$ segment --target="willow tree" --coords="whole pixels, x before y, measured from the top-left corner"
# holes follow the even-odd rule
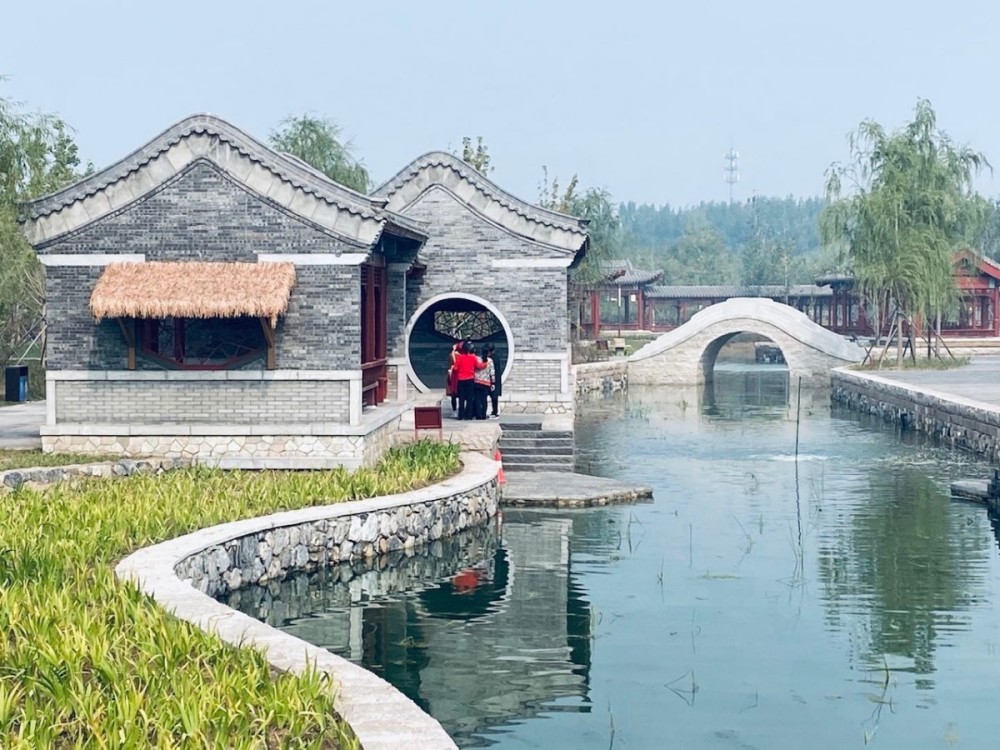
[[[980,233],[985,203],[973,192],[973,177],[990,166],[984,154],[956,144],[937,125],[935,112],[927,100],[918,100],[912,121],[901,129],[889,133],[876,121],[866,120],[849,136],[850,162],[833,164],[827,172],[826,193],[828,204],[821,217],[822,241],[840,247],[854,275],[857,289],[873,312],[878,337],[890,315],[894,313],[901,341],[904,319],[928,321],[938,320],[957,302],[958,294],[953,275],[952,255],[957,248],[965,246]],[[902,358],[901,342],[898,347],[897,361]]]
[[[39,341],[44,351],[43,274],[35,254],[17,224],[19,206],[25,202],[55,191],[80,177],[78,152],[68,128],[62,120],[53,116],[28,113],[12,101],[0,97],[0,366],[22,355],[33,341]]]
[[[277,150],[291,155],[305,162],[334,181],[358,192],[367,193],[371,186],[370,174],[360,161],[353,156],[351,142],[343,140],[339,126],[331,119],[303,115],[298,117],[290,117],[283,120],[278,129],[272,132],[269,137],[270,145]]]

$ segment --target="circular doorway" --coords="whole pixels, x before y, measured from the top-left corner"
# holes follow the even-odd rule
[[[466,294],[455,293],[436,297],[423,304],[414,314],[406,328],[406,353],[414,383],[420,391],[445,388],[451,349],[457,341],[469,339],[477,349],[486,344],[493,344],[495,348],[494,359],[497,371],[501,373],[501,381],[506,378],[512,358],[513,342],[509,326],[496,308],[485,300]]]

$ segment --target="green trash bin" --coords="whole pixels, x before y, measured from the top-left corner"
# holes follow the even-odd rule
[[[28,375],[29,369],[27,365],[18,365],[5,367],[5,386],[4,397],[7,402],[23,402],[27,401],[28,395]]]

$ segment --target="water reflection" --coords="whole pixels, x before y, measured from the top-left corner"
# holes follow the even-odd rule
[[[975,505],[949,501],[950,480],[989,474],[988,465],[871,419],[829,410],[829,393],[791,388],[786,373],[717,372],[712,389],[634,388],[628,395],[579,405],[576,431],[578,466],[591,473],[643,482],[654,487],[653,503],[570,512],[508,511],[501,531],[478,531],[369,568],[346,569],[234,596],[234,605],[357,661],[391,680],[445,725],[461,746],[536,747],[571,750],[600,747],[797,750],[805,742],[820,748],[994,746],[997,727],[990,689],[1000,678],[1000,523]]]
[[[841,523],[831,527],[818,544],[818,571],[825,590],[831,625],[838,628],[844,619],[861,615],[866,621],[861,658],[864,667],[878,666],[889,656],[892,670],[928,675],[934,672],[934,655],[941,632],[968,628],[967,611],[975,599],[971,592],[982,582],[982,567],[989,553],[978,535],[969,536],[967,519],[954,511],[947,494],[917,466],[879,466],[869,472],[867,484],[859,488]],[[933,683],[921,679],[916,685],[926,687]]]
[[[589,712],[592,612],[584,590],[571,571],[571,547],[575,518],[541,512],[511,511],[499,529],[471,531],[431,545],[409,556],[399,553],[382,565],[329,570],[231,594],[229,605],[362,664],[389,681],[435,717],[465,747],[489,744],[488,733],[493,727],[546,710]],[[582,532],[592,543],[580,546],[581,555],[603,555],[616,531],[616,525],[604,523]]]

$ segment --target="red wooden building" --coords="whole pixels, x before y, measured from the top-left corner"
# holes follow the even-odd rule
[[[874,336],[874,327],[867,308],[854,289],[854,277],[847,274],[831,274],[817,279],[816,284],[743,286],[735,285],[660,285],[663,272],[636,268],[628,259],[606,263],[606,274],[600,282],[584,289],[579,297],[579,337],[589,339],[635,331],[665,332],[684,324],[701,309],[734,297],[762,297],[785,303],[801,311],[818,324],[834,332],[851,337]],[[962,250],[954,255],[954,272],[961,299],[956,311],[942,323],[942,335],[953,337],[1000,337],[1000,263]]]

